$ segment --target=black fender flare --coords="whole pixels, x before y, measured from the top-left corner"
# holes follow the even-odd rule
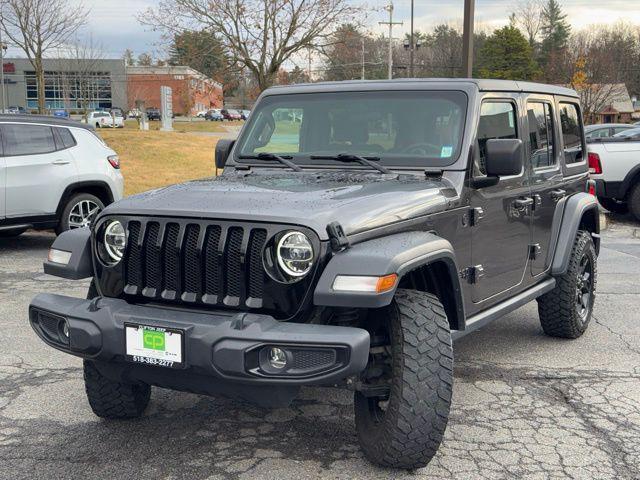
[[[599,208],[596,196],[581,192],[571,196],[564,201],[564,205],[555,244],[553,260],[551,264],[551,271],[552,275],[556,276],[564,274],[567,270],[575,238],[585,215],[591,212],[595,215],[595,222],[593,222],[593,228],[592,235],[595,235],[596,251],[599,251]],[[556,218],[560,217],[556,212]],[[558,208],[562,208],[559,204]]]
[[[71,253],[70,259],[67,264],[53,262],[48,259],[43,263],[44,273],[63,278],[76,280],[88,278],[93,276],[93,269],[91,245],[91,232],[90,228],[81,228],[66,231],[58,236],[51,247],[53,249]]]
[[[333,284],[337,275],[382,276],[395,273],[400,277],[418,268],[438,262],[445,265],[453,291],[452,295],[455,304],[449,313],[457,316],[448,320],[460,330],[464,329],[465,321],[465,313],[459,274],[454,251],[450,242],[433,233],[413,231],[395,234],[359,243],[347,249],[334,254],[322,273],[314,291],[314,304],[319,306],[369,308],[379,308],[390,304],[395,294],[397,285],[393,289],[383,293],[355,292],[341,292],[333,290]]]

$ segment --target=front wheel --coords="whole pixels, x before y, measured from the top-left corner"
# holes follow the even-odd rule
[[[555,337],[574,339],[580,337],[586,330],[591,319],[594,302],[597,277],[597,257],[594,242],[589,232],[580,230],[575,238],[568,267],[566,273],[556,278],[556,285],[553,290],[538,298],[538,308],[541,325],[545,334]]]
[[[640,222],[640,181],[632,188],[628,198],[629,209],[635,218]]]
[[[104,207],[103,202],[95,196],[87,193],[80,193],[73,196],[69,199],[62,212],[56,232],[59,234],[63,232],[71,229],[88,227],[99,213]]]
[[[411,469],[423,467],[433,458],[442,440],[447,424],[451,401],[453,376],[453,352],[448,320],[442,305],[436,297],[430,294],[407,290],[399,290],[390,306],[383,311],[382,331],[374,334],[373,338],[387,337],[386,346],[373,346],[361,391],[356,391],[354,400],[356,429],[362,450],[370,461],[385,467]]]

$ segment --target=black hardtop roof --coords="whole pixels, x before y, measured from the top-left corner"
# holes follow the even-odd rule
[[[342,91],[358,91],[359,89],[374,90],[414,89],[421,90],[440,89],[444,87],[448,89],[475,87],[480,91],[519,92],[535,93],[566,96],[578,98],[577,91],[561,86],[530,82],[508,80],[453,78],[421,78],[417,79],[405,78],[404,79],[382,80],[356,80],[329,82],[307,83],[291,85],[274,86],[265,91],[266,94],[303,93]]]
[[[93,131],[95,130],[93,126],[88,124],[73,120],[50,116],[44,115],[14,114],[0,114],[0,123],[19,123],[42,124],[56,126],[80,128]]]

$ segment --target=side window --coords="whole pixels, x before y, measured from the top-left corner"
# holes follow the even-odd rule
[[[572,103],[560,103],[560,120],[563,139],[565,164],[567,165],[583,161],[583,154],[585,148],[582,142],[582,128],[580,120],[580,116],[578,106]]]
[[[613,129],[613,133],[614,135],[625,131],[629,129],[629,127],[616,127],[614,128]]]
[[[6,156],[28,155],[50,153],[56,150],[56,146],[53,133],[52,128],[48,126],[20,124],[4,124],[3,129],[5,152]]]
[[[527,106],[527,113],[529,128],[530,154],[530,161],[533,168],[546,168],[554,165],[554,137],[553,116],[550,104],[541,102],[530,102]]]
[[[478,153],[476,156],[476,172],[486,176],[486,142],[490,139],[514,139],[518,138],[516,124],[516,108],[514,102],[506,101],[487,101],[482,103],[478,129],[477,139],[478,147]]]

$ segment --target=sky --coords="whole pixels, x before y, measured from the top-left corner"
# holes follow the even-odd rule
[[[119,59],[126,48],[131,48],[137,54],[145,51],[162,57],[162,50],[160,34],[140,25],[136,18],[137,14],[156,4],[158,0],[69,0],[70,4],[84,4],[91,12],[87,26],[79,33],[79,37],[86,39],[91,36],[94,42],[99,43],[106,57]],[[613,23],[622,19],[640,26],[640,0],[560,0],[570,22],[575,29],[581,29],[595,23]],[[436,24],[444,22],[462,26],[462,13],[464,0],[415,0],[415,18],[413,27],[417,30],[428,30]],[[475,24],[477,29],[491,30],[506,24],[508,16],[516,0],[476,0]],[[403,26],[394,29],[394,37],[401,37],[403,33],[409,31],[410,7],[410,0],[395,0],[394,21],[404,21]],[[387,31],[376,23],[388,19],[388,13],[381,9],[389,0],[370,0],[367,4],[372,10],[369,20],[371,31]],[[11,56],[25,56],[13,49],[7,53]],[[352,0],[357,4],[360,0]]]

